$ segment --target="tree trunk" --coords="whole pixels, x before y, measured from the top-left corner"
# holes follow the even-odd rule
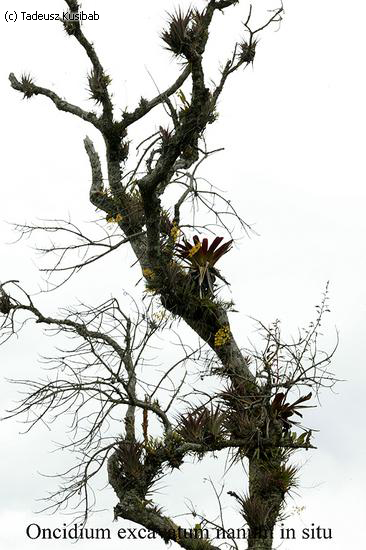
[[[272,536],[270,536],[266,539],[262,539],[254,538],[249,537],[248,546],[248,550],[272,550],[272,540],[273,542]]]
[[[249,462],[249,497],[243,500],[243,514],[248,524],[250,532],[248,542],[248,550],[272,550],[273,536],[274,529],[279,513],[284,501],[285,494],[281,486],[280,479],[278,472],[281,472],[281,466],[283,461],[280,457],[274,458],[269,451],[266,456],[261,458],[252,458]]]

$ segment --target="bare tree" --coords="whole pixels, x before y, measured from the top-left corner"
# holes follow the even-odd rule
[[[239,4],[239,0],[209,0],[203,12],[193,8],[174,12],[161,36],[165,46],[184,67],[173,84],[152,99],[141,98],[137,106],[117,117],[109,90],[111,79],[105,71],[92,43],[87,39],[78,20],[66,17],[63,24],[67,34],[75,38],[90,60],[89,89],[98,111],[85,111],[49,89],[37,85],[29,75],[9,76],[11,86],[28,98],[38,95],[48,96],[57,109],[72,114],[91,124],[103,137],[106,150],[107,180],[103,176],[100,158],[89,136],[83,141],[91,168],[90,203],[106,217],[96,222],[101,237],[90,237],[70,220],[45,221],[44,225],[17,225],[21,238],[39,231],[56,236],[56,241],[40,250],[52,263],[43,269],[48,273],[50,290],[58,287],[79,271],[125,245],[130,245],[141,268],[143,289],[141,303],[131,300],[128,315],[117,297],[101,303],[62,310],[53,318],[39,311],[34,299],[16,280],[0,284],[1,338],[4,343],[32,319],[53,334],[69,338],[72,344],[63,346],[56,357],[46,359],[50,370],[46,380],[19,380],[26,394],[8,416],[22,415],[31,425],[72,411],[73,442],[64,445],[75,452],[75,465],[63,474],[64,485],[50,497],[47,506],[56,510],[76,497],[86,520],[94,504],[93,479],[105,467],[108,471],[108,479],[118,499],[114,509],[115,518],[132,520],[187,549],[216,549],[215,541],[203,536],[203,528],[213,526],[226,530],[222,513],[215,519],[200,516],[194,506],[189,512],[199,523],[200,537],[184,536],[184,530],[154,502],[156,482],[183,464],[187,456],[201,458],[226,449],[233,463],[248,463],[249,493],[229,492],[249,530],[248,549],[271,550],[274,526],[284,513],[286,497],[297,481],[297,467],[288,462],[295,450],[314,448],[311,429],[297,422],[303,409],[314,404],[320,388],[333,386],[336,380],[328,368],[334,351],[327,353],[319,349],[320,326],[327,307],[327,288],[313,322],[290,342],[283,339],[279,321],[268,327],[258,322],[263,347],[240,350],[228,319],[234,303],[222,297],[229,283],[216,265],[232,246],[232,220],[247,232],[252,230],[239,216],[230,201],[199,175],[204,161],[213,153],[206,146],[205,129],[217,119],[217,103],[232,73],[253,63],[260,32],[281,22],[283,7],[273,10],[260,27],[252,28],[252,7],[244,20],[245,36],[233,44],[232,54],[222,68],[219,83],[208,86],[203,64],[211,23],[216,14]],[[179,354],[160,376],[156,369],[148,378],[141,368],[152,361],[148,353],[166,330],[175,335]],[[143,138],[133,154],[130,144],[128,129],[160,105],[158,130]],[[174,328],[181,319],[201,338],[197,348],[182,340]],[[205,207],[211,221],[202,227],[195,222],[196,206]],[[78,14],[79,6],[76,0],[66,0],[70,14]],[[217,390],[209,391],[209,380],[215,380]],[[112,235],[105,227],[106,223],[116,225]],[[214,487],[220,508],[221,492]],[[124,431],[120,433],[120,420],[124,418]],[[218,229],[229,237],[215,236]]]

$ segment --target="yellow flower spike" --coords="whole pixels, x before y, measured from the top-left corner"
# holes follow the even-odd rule
[[[176,242],[176,241],[180,235],[181,232],[176,222],[173,222],[173,226],[170,232],[170,236],[171,236],[174,242]]]
[[[197,244],[196,244],[189,250],[188,257],[192,257],[202,246],[202,244],[201,242],[197,242]]]
[[[154,271],[149,268],[144,268],[143,270],[143,274],[146,279],[153,279],[155,276]]]
[[[169,317],[168,313],[164,310],[161,309],[153,314],[153,318],[156,322],[165,320],[166,319]]]
[[[118,223],[122,221],[123,220],[123,216],[119,213],[117,213],[116,216],[110,216],[106,218],[107,223]]]

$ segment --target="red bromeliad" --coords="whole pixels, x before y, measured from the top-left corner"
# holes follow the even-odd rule
[[[286,393],[280,392],[275,395],[271,405],[272,411],[276,417],[282,421],[284,429],[286,432],[290,429],[293,424],[297,424],[293,420],[289,420],[289,417],[293,416],[294,414],[302,418],[302,414],[297,409],[307,408],[310,406],[300,404],[312,398],[312,392],[306,395],[301,397],[291,404],[286,401]]]
[[[213,293],[213,283],[217,276],[226,283],[226,282],[214,266],[221,257],[230,250],[233,241],[231,240],[219,246],[224,237],[216,237],[209,247],[208,243],[208,239],[203,237],[202,242],[196,234],[193,238],[193,245],[184,238],[184,244],[177,244],[178,251],[178,255],[190,264],[190,268],[198,274],[198,282],[200,289],[200,295],[202,286]]]

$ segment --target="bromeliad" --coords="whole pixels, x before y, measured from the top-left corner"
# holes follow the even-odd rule
[[[292,404],[286,402],[286,393],[280,392],[275,395],[271,405],[272,413],[282,422],[284,431],[288,432],[292,425],[297,423],[289,418],[294,415],[294,414],[302,418],[302,414],[297,409],[307,408],[310,406],[300,404],[309,400],[312,396],[311,392],[306,395],[299,398]]]
[[[196,274],[200,291],[200,296],[202,296],[202,288],[209,291],[214,294],[213,286],[216,276],[227,284],[228,283],[214,266],[221,257],[230,250],[233,241],[231,240],[219,246],[224,237],[216,237],[209,247],[208,243],[208,239],[203,237],[202,242],[196,234],[193,238],[193,245],[184,238],[184,244],[177,244],[178,251],[178,255],[189,263],[190,269]]]

